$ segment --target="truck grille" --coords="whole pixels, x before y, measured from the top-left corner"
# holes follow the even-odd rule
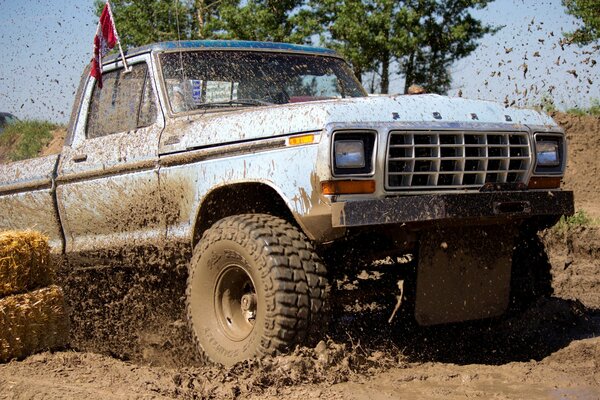
[[[421,132],[393,131],[389,134],[388,145],[386,179],[386,189],[391,190],[420,189],[454,189],[477,188],[487,183],[517,183],[524,182],[530,169],[531,157],[528,132],[494,132],[460,131]]]

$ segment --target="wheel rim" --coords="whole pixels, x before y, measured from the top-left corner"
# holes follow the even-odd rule
[[[241,341],[248,337],[253,330],[256,318],[257,304],[257,297],[254,284],[248,272],[240,266],[234,264],[226,267],[221,273],[217,281],[214,292],[214,301],[216,318],[223,333],[232,341]]]

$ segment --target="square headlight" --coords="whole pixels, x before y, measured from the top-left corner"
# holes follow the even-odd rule
[[[369,176],[373,174],[374,170],[375,141],[376,137],[376,131],[362,130],[341,130],[333,133],[333,139],[331,151],[331,161],[334,176]]]
[[[536,163],[533,175],[542,176],[555,176],[564,174],[564,170],[566,163],[566,144],[564,134],[557,132],[539,132],[534,134]]]
[[[553,140],[541,140],[536,143],[537,162],[539,166],[544,167],[552,167],[560,165],[559,146],[558,142]]]
[[[335,167],[346,169],[349,168],[361,168],[365,167],[365,155],[364,142],[360,140],[340,140],[335,142],[334,154],[335,156]]]

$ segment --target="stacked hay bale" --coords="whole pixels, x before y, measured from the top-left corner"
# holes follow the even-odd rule
[[[0,363],[15,358],[21,358],[39,351],[62,347],[67,344],[69,328],[63,293],[59,286],[53,285],[54,271],[51,262],[47,238],[39,233],[30,231],[19,232],[15,231],[0,232]]]

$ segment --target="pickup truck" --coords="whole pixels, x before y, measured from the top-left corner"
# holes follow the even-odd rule
[[[431,325],[494,317],[506,311],[515,276],[525,276],[523,288],[535,287],[537,265],[522,248],[538,230],[573,212],[573,193],[559,188],[567,160],[565,133],[551,118],[534,110],[510,108],[491,102],[446,97],[432,94],[368,96],[353,74],[349,65],[332,50],[300,45],[238,41],[183,41],[158,43],[127,51],[127,66],[115,56],[104,59],[101,89],[86,69],[77,91],[62,154],[0,165],[0,229],[34,228],[48,235],[53,252],[64,255],[117,254],[125,249],[183,247],[189,252],[186,303],[188,323],[198,349],[215,362],[228,365],[253,357],[281,352],[318,337],[329,312],[331,282],[339,271],[362,261],[413,253],[417,264],[414,279],[403,283],[413,298],[410,309],[419,325]]]

